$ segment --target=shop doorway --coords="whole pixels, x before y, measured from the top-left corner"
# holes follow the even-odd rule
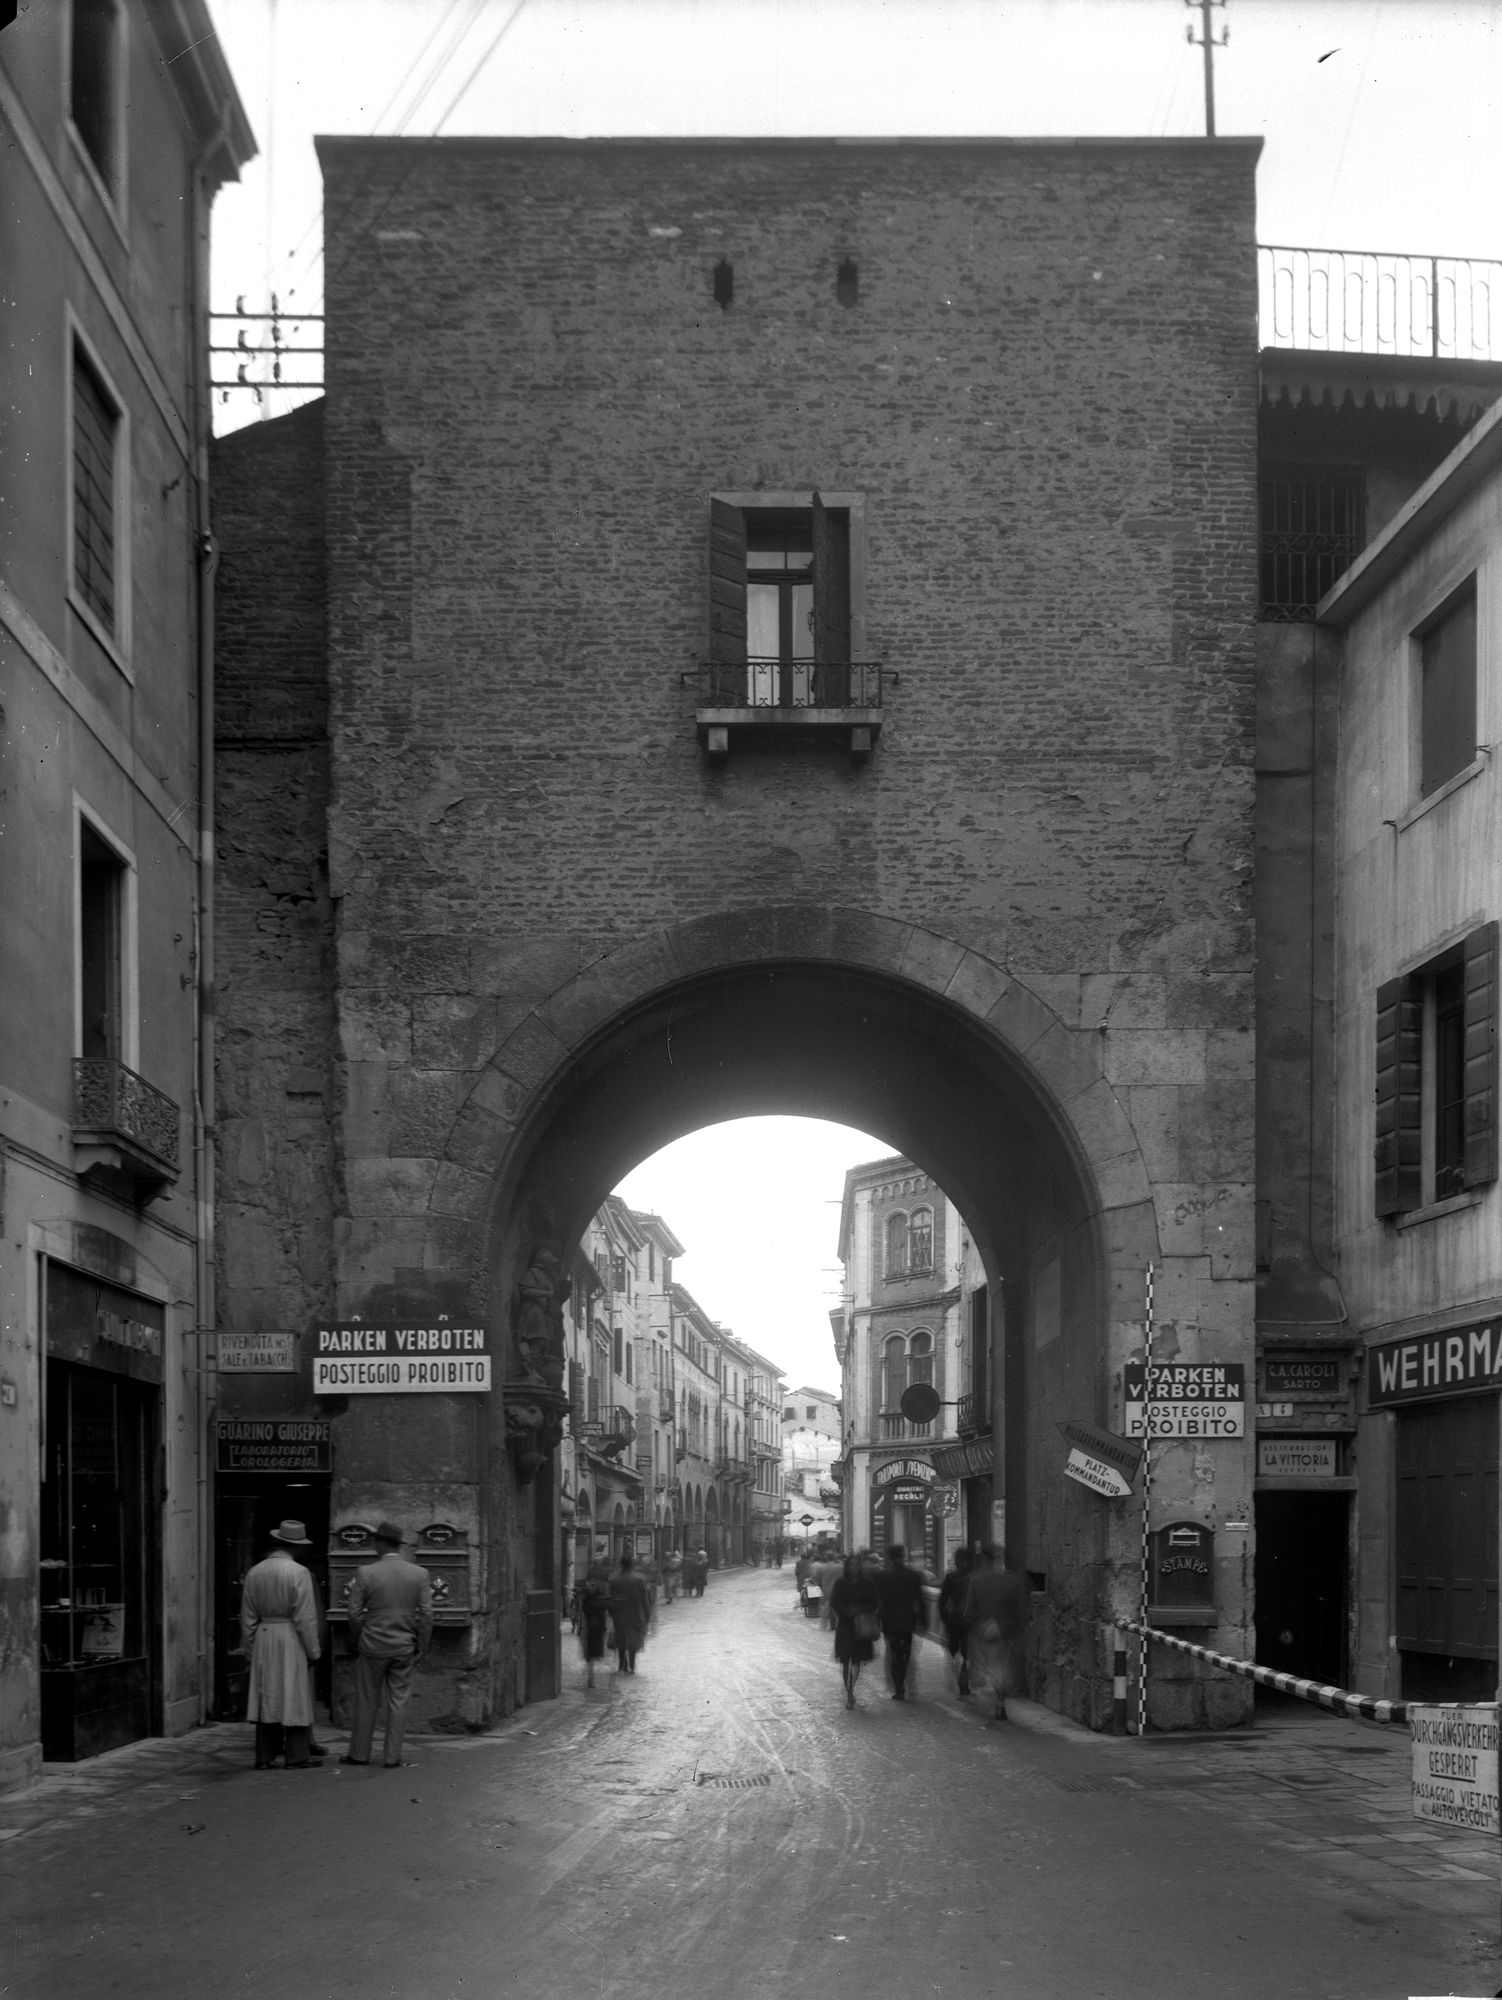
[[[1472,1702],[1493,1700],[1497,1677],[1498,1473],[1498,1410],[1495,1396],[1477,1395],[1402,1408],[1397,1415],[1396,1569],[1397,1575],[1396,1625],[1402,1666],[1401,1692],[1404,1699],[1439,1702]]]
[[[1349,1497],[1343,1492],[1288,1491],[1259,1493],[1256,1497],[1255,1620],[1257,1664],[1329,1684],[1345,1686],[1346,1662]]]
[[[46,1422],[41,1499],[41,1692],[43,1757],[72,1763],[156,1733],[160,1726],[160,1554],[151,1477],[159,1456],[159,1389],[102,1371],[51,1358],[46,1365]]]
[[[216,1497],[215,1712],[220,1719],[243,1719],[247,1700],[249,1663],[240,1653],[239,1611],[245,1573],[268,1552],[270,1531],[285,1519],[303,1520],[312,1547],[292,1552],[311,1571],[320,1612],[322,1656],[314,1669],[315,1698],[328,1703],[332,1688],[330,1628],[327,1623],[330,1480],[327,1474],[306,1473],[288,1476],[262,1472],[221,1473]]]

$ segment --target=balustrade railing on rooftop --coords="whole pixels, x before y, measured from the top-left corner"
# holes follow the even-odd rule
[[[1259,246],[1260,343],[1268,348],[1481,361],[1502,361],[1502,261],[1287,246]]]

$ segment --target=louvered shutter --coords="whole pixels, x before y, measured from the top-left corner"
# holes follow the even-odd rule
[[[743,510],[712,497],[710,525],[710,615],[711,705],[743,706],[746,701],[747,599],[746,525]]]
[[[815,491],[812,502],[813,587],[814,602],[814,646],[816,662],[816,702],[829,706],[847,706],[849,701],[850,612],[849,519],[846,513],[828,511]]]
[[[1498,1178],[1496,1095],[1496,1009],[1498,925],[1494,920],[1469,935],[1464,942],[1464,1080],[1463,1177],[1466,1187],[1482,1185]]]
[[[1383,984],[1377,994],[1376,1070],[1375,1211],[1380,1217],[1400,1213],[1420,1205],[1422,1198],[1422,1121],[1421,1092],[1422,1007],[1420,982],[1410,976]]]

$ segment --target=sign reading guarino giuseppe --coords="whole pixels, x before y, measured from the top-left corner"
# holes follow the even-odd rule
[[[491,1387],[491,1359],[484,1327],[452,1325],[442,1319],[433,1325],[370,1323],[354,1320],[314,1329],[313,1395],[456,1393],[488,1391]]]

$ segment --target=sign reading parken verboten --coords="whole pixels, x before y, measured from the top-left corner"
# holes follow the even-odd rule
[[[315,1329],[312,1390],[315,1395],[446,1393],[482,1392],[491,1389],[491,1361],[485,1327],[454,1325],[444,1321],[428,1325],[350,1322]]]
[[[1125,1430],[1129,1437],[1185,1438],[1239,1438],[1245,1436],[1245,1369],[1243,1364],[1205,1363],[1148,1363],[1127,1363],[1124,1370]]]

